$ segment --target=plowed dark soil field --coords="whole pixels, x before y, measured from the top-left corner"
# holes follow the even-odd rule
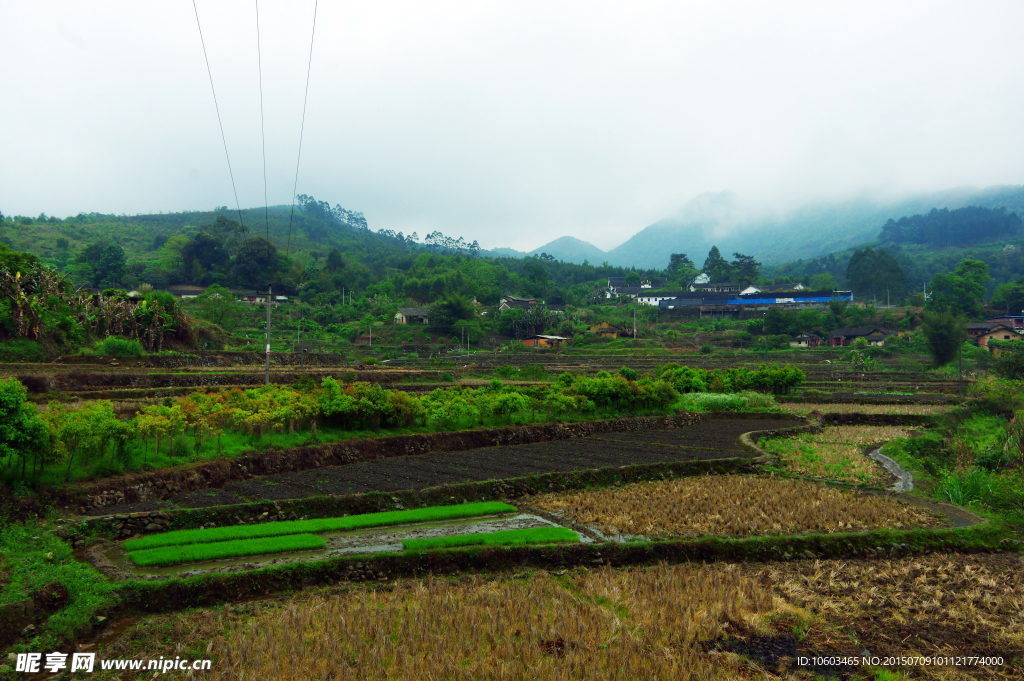
[[[790,427],[800,424],[792,419],[763,419],[737,418],[706,420],[687,428],[625,433],[613,433],[602,436],[515,446],[497,447],[380,459],[368,462],[259,477],[230,483],[216,494],[205,491],[178,495],[170,500],[178,507],[199,507],[251,501],[291,499],[323,494],[338,495],[376,491],[388,492],[431,487],[445,484],[518,477],[526,475],[637,464],[744,456],[748,453],[738,445],[737,438],[744,432]]]

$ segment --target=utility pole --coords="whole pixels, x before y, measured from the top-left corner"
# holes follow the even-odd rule
[[[302,339],[303,324],[300,316],[299,325],[299,330],[298,334],[299,338],[300,365],[304,367],[304,347]]]
[[[636,310],[634,306],[633,333],[633,338],[635,341],[636,337]]]
[[[265,378],[265,384],[269,385],[270,371],[270,357],[271,311],[272,291],[270,282],[268,283],[267,300],[266,338]]]
[[[959,397],[963,397],[964,394],[963,389],[963,382],[962,359],[962,340],[958,340],[958,369],[959,373],[958,386]]]

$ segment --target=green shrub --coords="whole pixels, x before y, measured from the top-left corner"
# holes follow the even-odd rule
[[[637,381],[641,376],[640,372],[634,369],[624,366],[616,373],[624,378],[631,381]]]
[[[321,537],[310,534],[295,534],[295,535],[184,545],[169,546],[129,552],[128,557],[136,566],[150,566],[169,565],[217,559],[294,551],[322,549],[326,547],[326,541]]]
[[[110,336],[97,343],[96,348],[96,352],[101,355],[118,357],[127,356],[139,356],[143,354],[143,347],[140,341],[136,339],[130,340],[122,337],[114,336]]]
[[[12,339],[0,343],[0,362],[41,362],[46,361],[47,355],[44,346],[38,342],[26,339]]]
[[[494,532],[410,540],[402,541],[403,548],[408,551],[417,551],[429,549],[476,545],[514,545],[548,543],[575,542],[580,542],[579,534],[569,529],[562,527],[544,527],[528,529],[500,531]]]
[[[711,343],[706,343],[701,345],[700,350],[701,354],[711,354],[714,349]]]
[[[731,411],[746,411],[772,409],[776,406],[774,400],[770,395],[750,391],[733,394],[698,393],[690,393],[682,396],[679,402],[681,408],[693,411],[720,412]]]

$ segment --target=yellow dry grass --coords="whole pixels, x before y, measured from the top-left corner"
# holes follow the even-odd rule
[[[824,414],[829,413],[846,413],[911,415],[927,415],[936,414],[948,409],[951,405],[933,404],[869,404],[847,403],[780,403],[776,406],[785,411],[801,414],[805,414],[814,411]]]
[[[191,632],[180,626],[186,649],[205,650],[215,660],[212,674],[202,677],[218,681],[306,681],[312,679],[538,679],[729,679],[752,676],[736,659],[703,653],[697,642],[719,637],[728,622],[755,622],[773,610],[771,590],[740,574],[736,567],[678,565],[622,572],[609,569],[559,580],[542,571],[526,579],[488,581],[477,575],[457,584],[441,579],[400,582],[393,590],[363,591],[292,599],[244,620],[206,611]],[[125,655],[142,641],[123,645]]]
[[[820,632],[829,637],[828,631],[855,631],[860,640],[849,644],[853,650],[867,648],[879,655],[912,656],[1003,656],[1003,667],[914,668],[912,678],[958,679],[963,678],[1023,678],[1024,672],[1018,665],[1024,654],[1024,568],[1018,554],[935,554],[896,560],[806,561],[742,567],[744,574],[773,586],[773,591],[795,607],[811,610],[823,625]]]
[[[853,483],[865,483],[881,487],[888,479],[888,474],[876,463],[867,456],[866,451],[870,446],[883,444],[893,439],[907,437],[916,427],[890,426],[826,426],[818,433],[801,434],[793,437],[769,439],[761,445],[768,451],[778,456],[786,468],[796,474]]]
[[[829,533],[884,528],[934,526],[942,522],[928,512],[885,497],[869,496],[809,482],[763,477],[725,475],[686,478],[662,482],[634,484],[619,488],[541,495],[530,502],[543,510],[558,513],[580,524],[593,527],[606,534],[644,535],[653,537],[718,535],[745,536],[815,532]]]

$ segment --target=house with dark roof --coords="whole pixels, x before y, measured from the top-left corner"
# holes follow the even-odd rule
[[[1010,326],[1019,333],[1024,331],[1024,316],[1004,315],[986,319],[985,322],[1000,322]]]
[[[498,307],[499,312],[511,309],[528,309],[536,305],[537,303],[536,299],[509,295],[504,295]]]
[[[200,286],[188,285],[175,285],[171,286],[168,286],[166,290],[176,297],[184,299],[195,298],[205,293],[205,288]]]
[[[732,282],[719,282],[717,283],[703,283],[699,284],[695,283],[690,286],[690,292],[725,293],[738,293],[742,290],[739,284]]]
[[[864,338],[871,346],[884,346],[886,338],[896,334],[896,332],[875,327],[867,326],[869,327],[857,327],[832,330],[828,338],[830,346],[847,346],[853,343],[857,338]]]
[[[803,348],[819,346],[822,341],[822,337],[815,333],[811,332],[804,332],[792,337],[789,342],[789,346],[792,348]]]
[[[429,308],[412,308],[400,307],[395,315],[395,323],[400,324],[427,324],[429,320]]]
[[[967,333],[970,338],[976,342],[978,346],[988,348],[988,342],[991,340],[1013,340],[1022,337],[1011,325],[1001,322],[986,322],[971,323],[967,325]]]
[[[659,306],[662,300],[671,300],[689,295],[687,292],[674,292],[654,293],[648,292],[638,292],[636,299],[638,303],[655,306]]]

